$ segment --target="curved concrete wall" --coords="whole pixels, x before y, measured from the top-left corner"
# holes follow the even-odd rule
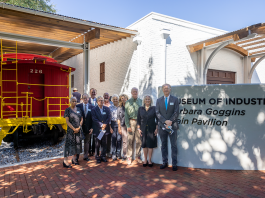
[[[184,119],[188,120],[188,124],[180,124],[177,143],[178,149],[178,166],[199,168],[220,169],[249,170],[265,170],[265,85],[243,84],[245,85],[226,85],[180,86],[172,87],[172,94],[180,98],[205,98],[205,104],[192,104],[180,105],[180,109],[193,110],[193,114],[180,114],[179,119]],[[250,104],[226,105],[226,99],[238,98],[246,100],[254,98],[257,104]],[[154,163],[162,164],[161,150],[161,142],[158,136],[158,147],[154,151],[152,159]],[[210,109],[219,111],[219,115],[207,115],[205,110]],[[212,124],[206,121],[214,119],[221,121],[222,125]],[[215,99],[220,98],[219,104],[208,104],[211,98]],[[230,116],[222,115],[222,110],[231,110]],[[202,115],[194,114],[194,110],[202,110]],[[233,109],[235,114],[236,110],[240,111],[240,115],[232,115]],[[169,156],[171,156],[170,141],[168,142]],[[163,94],[160,86],[159,91],[159,97]],[[198,120],[192,124],[192,119]],[[171,157],[169,157],[169,164],[171,164]],[[202,120],[202,124],[199,124],[199,120]],[[260,99],[261,104],[258,103]]]

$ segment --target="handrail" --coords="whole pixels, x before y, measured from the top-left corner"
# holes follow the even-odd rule
[[[47,100],[47,117],[51,116],[50,115],[50,112],[59,112],[59,116],[61,117],[61,112],[65,110],[63,109],[62,111],[62,106],[69,106],[70,104],[68,103],[64,104],[63,102],[62,104],[62,99],[68,99],[69,101],[69,97],[46,97],[42,99],[38,99],[33,97],[29,97],[27,96],[31,93],[27,92],[27,94],[25,91],[26,96],[10,97],[1,97],[1,118],[6,117],[4,116],[16,115],[17,118],[18,114],[18,113],[22,113],[22,117],[24,117],[24,113],[26,117],[32,117],[32,101],[34,100],[39,101],[43,101]],[[14,114],[10,114],[12,112],[8,111],[4,111],[3,107],[8,105],[11,106],[11,107],[13,106],[8,104],[13,104],[11,103],[5,103],[4,100],[6,99],[26,99],[26,104],[23,103],[17,105],[22,106],[21,107],[21,111],[20,112],[17,108],[16,111],[15,110]],[[59,99],[59,103],[50,103],[50,99]],[[50,106],[55,106],[55,105],[59,106],[59,110],[54,110],[50,109]],[[26,106],[26,110],[24,110],[23,106]],[[5,113],[6,113],[9,112],[9,114],[4,114]],[[14,103],[14,106],[18,104],[16,104]],[[30,106],[30,109],[27,107]],[[30,99],[30,103],[29,101]]]

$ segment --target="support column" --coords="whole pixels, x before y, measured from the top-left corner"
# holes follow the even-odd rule
[[[251,77],[249,80],[249,75],[251,68],[251,58],[249,56],[245,56],[244,59],[243,64],[244,62],[244,83],[251,83]]]
[[[197,81],[198,85],[202,85],[203,83],[203,74],[205,62],[206,56],[206,51],[204,47],[202,49],[198,51],[197,58],[198,56],[197,66],[198,64],[197,68],[198,70],[197,79],[198,79]],[[204,43],[203,45],[205,45]]]
[[[84,43],[83,54],[83,65],[84,81],[84,93],[89,93],[90,84],[89,77],[89,71],[90,49],[90,43],[86,42]]]

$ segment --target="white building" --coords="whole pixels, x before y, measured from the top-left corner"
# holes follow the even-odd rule
[[[152,12],[126,28],[139,31],[137,36],[124,39],[97,48],[90,51],[89,78],[89,87],[98,89],[98,95],[102,95],[105,91],[111,95],[125,93],[129,95],[132,87],[139,87],[140,95],[151,94],[156,100],[158,87],[166,82],[172,85],[190,85],[207,83],[216,84],[234,84],[249,83],[248,74],[251,68],[251,61],[256,61],[255,57],[251,57],[247,47],[245,48],[239,45],[245,45],[247,39],[251,43],[255,35],[248,31],[249,34],[243,37],[241,32],[246,30],[244,29],[230,33],[226,31],[183,20]],[[74,72],[74,86],[83,91],[84,84],[83,75],[83,55],[80,54],[61,63],[78,69]],[[208,58],[214,50],[224,42],[233,43],[220,50],[212,60],[209,67],[207,80],[203,78],[204,68]],[[265,78],[262,74],[265,68],[260,65],[254,73],[251,82],[256,83],[265,82]],[[217,74],[225,76],[221,79]]]

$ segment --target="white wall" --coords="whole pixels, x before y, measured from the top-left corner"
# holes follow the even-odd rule
[[[224,31],[194,23],[159,14],[155,13],[150,13],[150,14],[141,19],[128,27],[129,28],[137,30],[142,38],[140,63],[141,67],[141,75],[140,77],[142,81],[140,88],[140,92],[142,95],[147,94],[152,94],[155,100],[157,97],[157,88],[166,82],[163,74],[165,70],[165,65],[163,59],[164,50],[161,35],[161,29],[168,29],[170,34],[171,44],[167,45],[166,74],[167,74],[166,81],[172,85],[177,85],[188,84],[192,85],[197,83],[196,71],[196,67],[186,46],[187,44],[199,41],[225,33]],[[147,63],[152,56],[152,66]]]
[[[165,70],[165,66],[163,58],[164,48],[161,33],[161,29],[168,29],[170,33],[171,44],[167,45],[166,74],[166,82],[175,85],[197,84],[196,64],[192,61],[191,56],[186,46],[192,43],[222,34],[226,32],[221,30],[163,15],[156,13],[150,13],[127,28],[137,30],[142,40],[141,45],[137,47],[132,38],[125,39],[94,49],[90,51],[90,88],[93,87],[98,90],[98,95],[102,95],[106,90],[110,95],[124,93],[130,94],[131,87],[139,87],[141,97],[146,94],[151,94],[156,100],[158,87],[165,83],[165,78],[163,74]],[[64,62],[63,64],[70,65],[78,68],[82,72],[82,57],[78,55]],[[106,71],[105,82],[99,83],[100,72],[99,71],[101,62],[105,62]],[[75,86],[80,89],[84,85],[79,81],[83,80],[83,74],[75,74]],[[138,75],[138,63],[140,68],[140,75]]]
[[[71,88],[72,92],[73,90],[73,88],[77,88],[79,93],[83,93],[84,88],[84,84],[83,65],[83,53],[80,54],[75,56],[63,62],[62,63],[62,64],[73,67],[76,69],[75,71],[71,73],[71,75],[74,74],[74,87]]]
[[[243,60],[243,56],[229,49],[223,48],[215,55],[210,65],[209,69],[212,69],[226,71],[236,72],[236,78],[235,76],[236,84],[240,84],[244,83],[244,73]],[[207,50],[206,55],[207,59],[213,51],[215,49],[209,49],[211,50]]]
[[[128,38],[91,50],[90,55],[90,73],[89,77],[90,81],[90,87],[96,88],[98,91],[98,95],[103,95],[105,91],[111,95],[124,93],[129,94],[132,87],[137,86],[137,70],[134,68],[137,66],[137,62],[136,51],[137,45],[131,41],[134,38]],[[100,82],[100,63],[105,62],[105,82]]]

